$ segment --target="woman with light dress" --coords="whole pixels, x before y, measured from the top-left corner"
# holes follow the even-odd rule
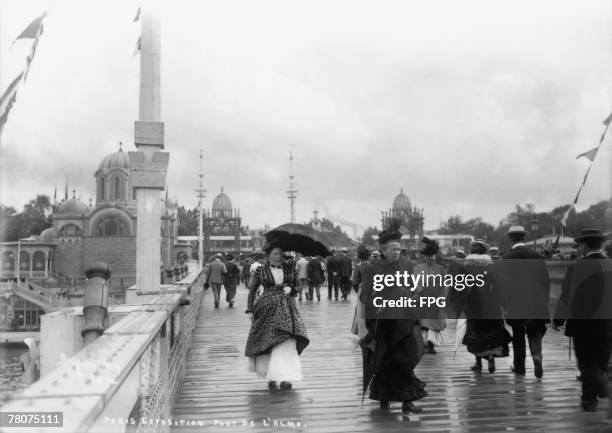
[[[295,301],[296,276],[294,267],[283,260],[283,251],[272,242],[263,248],[268,257],[264,264],[256,269],[249,283],[248,308],[246,312],[251,316],[252,322],[244,354],[249,358],[249,371],[255,372],[257,376],[266,379],[270,390],[287,390],[292,388],[292,384],[302,380],[301,365],[299,356],[309,343],[305,327]],[[263,293],[255,300],[257,290],[262,285]]]

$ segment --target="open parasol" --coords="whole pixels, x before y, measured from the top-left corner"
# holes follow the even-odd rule
[[[277,243],[280,248],[285,251],[293,251],[301,253],[305,255],[315,255],[326,256],[330,255],[330,251],[325,244],[326,240],[323,234],[306,225],[298,224],[285,224],[269,231],[264,235],[267,241]]]

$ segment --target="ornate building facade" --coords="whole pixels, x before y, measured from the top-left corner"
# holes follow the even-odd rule
[[[1,270],[6,278],[19,265],[20,272],[45,271],[44,275],[39,272],[34,279],[57,277],[78,281],[83,281],[85,269],[92,262],[100,261],[108,263],[112,270],[111,283],[112,287],[128,287],[136,282],[136,201],[130,178],[130,165],[128,155],[121,148],[103,158],[94,174],[96,185],[96,203],[85,204],[73,191],[72,199],[65,196],[63,201],[54,203],[52,219],[54,225],[28,241],[1,243],[0,250]],[[184,246],[176,242],[178,225],[176,218],[177,204],[160,198],[162,209],[161,240],[162,267],[172,267],[191,253],[186,254]],[[18,264],[16,258],[19,253],[20,259]],[[23,277],[33,277],[29,274]]]
[[[242,220],[240,216],[240,210],[232,208],[232,204],[230,198],[226,195],[221,187],[220,193],[214,198],[211,209],[203,212],[203,234],[204,250],[207,255],[218,253],[239,253],[246,247],[248,228],[242,226]]]
[[[424,223],[423,210],[415,206],[413,207],[410,200],[404,192],[402,187],[400,193],[395,197],[391,210],[381,212],[382,216],[381,221],[383,229],[387,228],[390,218],[401,220],[400,232],[402,233],[402,248],[415,248],[419,241],[423,236],[423,229]]]

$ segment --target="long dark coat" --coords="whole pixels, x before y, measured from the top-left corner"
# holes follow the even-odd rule
[[[268,353],[272,347],[290,338],[297,339],[297,351],[300,355],[309,343],[306,329],[296,304],[295,299],[296,274],[293,266],[286,263],[282,265],[284,280],[282,285],[276,285],[269,262],[256,269],[249,283],[248,307],[247,312],[253,312],[253,319],[245,349],[245,356],[256,356]],[[255,301],[256,292],[261,284],[263,288],[263,294]],[[291,294],[285,294],[282,287],[288,286],[292,288]]]
[[[398,288],[386,288],[381,292],[374,292],[373,287],[373,277],[377,274],[393,274],[397,271],[405,271],[412,272],[413,268],[412,263],[407,261],[391,262],[384,258],[374,262],[363,270],[363,289],[360,297],[366,311],[366,325],[368,329],[368,334],[362,341],[364,370],[363,377],[363,391],[365,391],[370,383],[370,399],[381,401],[414,401],[426,396],[425,384],[415,376],[414,369],[423,355],[423,343],[418,319],[410,318],[411,314],[406,314],[407,319],[376,318],[376,309],[373,304],[373,297],[381,295],[388,299],[396,297],[401,293],[389,293],[388,298],[383,293],[384,291],[397,292]],[[409,296],[410,292],[405,293]]]
[[[489,269],[493,263],[489,255],[468,255],[463,264],[465,273],[474,276],[480,275],[484,276],[484,283],[482,287],[475,286],[463,290],[466,294],[464,308],[467,318],[467,329],[463,342],[467,347],[468,351],[474,355],[483,357],[487,356],[502,357],[508,356],[509,352],[508,343],[513,339],[504,326],[501,311],[500,299],[496,289],[491,283]]]
[[[541,324],[543,334],[545,331],[545,323],[549,322],[549,313],[550,283],[549,276],[544,259],[536,252],[526,246],[517,246],[503,256],[502,260],[496,262],[493,268],[494,285],[498,288],[507,314],[507,323],[512,326],[524,326],[529,322]]]

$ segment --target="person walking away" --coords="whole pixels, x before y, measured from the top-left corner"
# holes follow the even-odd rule
[[[214,259],[209,265],[209,269],[210,273],[208,279],[210,285],[213,291],[214,297],[214,307],[219,308],[220,295],[221,287],[224,281],[224,275],[227,274],[227,269],[225,265],[221,260],[221,256],[217,254]]]
[[[439,298],[445,296],[443,281],[445,273],[444,267],[440,264],[436,262],[436,256],[439,250],[439,244],[434,240],[424,237],[422,241],[423,247],[419,253],[424,257],[424,262],[416,265],[414,271],[416,275],[423,274],[423,279],[416,288],[416,293],[422,298]],[[421,328],[423,335],[423,341],[425,342],[427,353],[436,354],[435,346],[440,345],[443,341],[442,331],[446,328],[446,318],[444,309],[435,305],[427,307],[424,311],[426,317],[421,318]]]
[[[463,289],[467,293],[465,309],[467,320],[467,330],[463,341],[469,352],[475,355],[477,362],[470,368],[476,372],[482,372],[482,358],[487,359],[489,372],[494,373],[496,369],[495,358],[509,356],[509,350],[508,345],[513,338],[505,328],[502,315],[500,297],[495,288],[491,283],[490,269],[493,264],[493,258],[488,254],[488,245],[484,240],[478,239],[470,245],[470,253],[463,263],[465,275],[473,276],[472,281],[478,281],[480,277],[484,281],[482,285],[476,284]]]
[[[234,299],[236,294],[236,290],[240,279],[240,270],[236,260],[232,254],[228,254],[226,257],[226,262],[225,264],[227,273],[225,274],[224,281],[224,285],[226,292],[226,301],[231,309],[234,304]]]
[[[320,292],[320,288],[325,278],[324,271],[324,266],[322,262],[322,258],[320,257],[313,256],[309,261],[307,268],[308,279],[309,281],[308,297],[311,301],[314,300],[313,295],[313,291],[315,291],[317,298],[317,302],[320,302],[321,298]]]
[[[344,248],[342,252],[338,257],[339,267],[339,282],[343,300],[346,300],[350,292],[351,287],[352,265],[352,261],[348,253],[348,249]]]
[[[546,331],[546,323],[550,322],[548,306],[550,294],[550,283],[549,276],[544,259],[535,251],[525,244],[527,233],[523,226],[511,226],[507,233],[512,249],[494,264],[494,284],[498,285],[507,316],[505,321],[512,327],[513,335],[513,358],[514,363],[511,369],[517,375],[526,375],[525,360],[526,354],[525,335],[527,337],[534,366],[534,375],[540,379],[543,375],[542,339]]]
[[[302,302],[302,294],[305,292],[306,300],[310,300],[308,292],[308,261],[302,254],[298,253],[298,259],[295,265],[295,269],[297,273],[297,283],[298,297],[300,302]]]
[[[338,300],[339,278],[338,276],[340,264],[336,256],[334,251],[332,250],[330,256],[326,260],[327,277],[328,285],[328,300],[332,300],[332,288],[333,286],[335,300]]]
[[[610,397],[607,370],[611,352],[610,339],[612,335],[612,279],[612,262],[602,254],[601,249],[605,237],[599,229],[586,229],[575,239],[581,246],[584,256],[571,265],[567,270],[563,281],[561,295],[556,309],[553,329],[558,330],[565,322],[565,335],[573,339],[578,366],[582,377],[582,387],[581,406],[584,411],[596,412],[599,398]]]

